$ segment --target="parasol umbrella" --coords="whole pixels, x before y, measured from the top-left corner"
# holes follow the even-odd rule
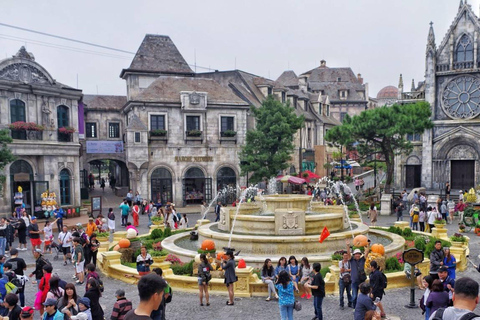
[[[316,174],[309,170],[303,171],[302,176],[306,173],[307,175],[308,173],[307,180],[312,179],[319,179],[320,177],[320,176]]]
[[[282,176],[278,176],[276,179],[284,183],[301,184],[305,183],[306,181],[306,180],[301,178],[289,175],[286,175]]]

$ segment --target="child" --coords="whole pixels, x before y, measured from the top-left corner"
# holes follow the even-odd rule
[[[52,224],[49,221],[46,221],[45,224],[43,231],[44,235],[44,248],[43,253],[45,254],[47,250],[47,248],[49,252],[47,253],[52,254],[51,247],[53,236],[52,225],[53,224],[59,219],[57,218],[58,219],[54,220]]]

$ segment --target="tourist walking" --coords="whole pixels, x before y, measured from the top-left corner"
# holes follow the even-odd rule
[[[105,178],[102,177],[101,179],[100,186],[101,187],[103,192],[105,191],[105,185],[106,181],[105,183]]]
[[[420,307],[423,311],[422,314],[425,314],[425,320],[429,320],[430,316],[430,308],[425,305],[427,301],[432,289],[433,279],[430,275],[428,275],[423,278],[423,285],[425,289],[425,291],[421,299],[420,303]]]
[[[115,215],[113,211],[113,208],[109,208],[108,211],[107,217],[108,221],[108,226],[109,232],[114,233],[115,231]],[[128,214],[127,215],[128,217]]]
[[[237,281],[237,277],[235,273],[235,266],[234,255],[232,251],[227,251],[223,258],[222,269],[223,269],[225,273],[225,277],[224,282],[226,284],[228,291],[229,297],[229,301],[225,304],[230,305],[234,305],[234,287],[233,283]]]
[[[325,283],[323,278],[320,272],[321,267],[320,263],[316,262],[313,265],[314,276],[311,284],[307,283],[306,282],[306,286],[310,288],[312,293],[314,297],[314,303],[315,320],[323,320],[322,304],[325,296]]]
[[[128,204],[127,200],[125,199],[121,205],[119,207],[121,210],[121,214],[122,222],[121,226],[124,227],[127,225],[128,221],[128,216],[130,211],[130,207]]]
[[[122,289],[118,289],[115,293],[116,299],[117,299],[113,307],[113,309],[111,315],[110,320],[123,320],[125,319],[125,315],[131,310],[132,310],[132,302],[128,300],[125,296],[125,291]]]
[[[434,229],[434,223],[437,216],[436,213],[437,212],[433,210],[431,206],[428,206],[427,211],[428,223],[429,227],[429,231],[431,234],[433,227]]]
[[[210,306],[209,300],[208,285],[212,277],[211,272],[213,269],[209,262],[208,261],[205,254],[201,254],[200,257],[200,261],[201,261],[198,267],[198,280],[199,292],[200,306],[204,306],[203,301],[203,297],[205,294],[206,306]]]
[[[371,226],[375,227],[377,220],[377,216],[378,216],[376,207],[373,202],[370,206],[369,211],[368,209],[368,214],[367,214],[370,220],[371,224]]]
[[[301,277],[300,279],[300,283],[303,287],[304,292],[301,296],[301,298],[305,298],[310,299],[312,294],[312,292],[309,286],[306,286],[307,283],[311,282],[312,278],[312,268],[310,265],[307,257],[303,257],[301,261],[300,272]]]
[[[214,210],[216,217],[215,222],[218,222],[220,219],[221,203],[222,202],[218,201],[216,206],[215,206]]]
[[[448,212],[447,203],[446,201],[442,201],[440,208],[440,212],[442,216],[443,219],[447,222],[448,222]]]
[[[449,297],[448,293],[444,291],[444,288],[441,281],[439,279],[435,279],[432,284],[432,289],[425,304],[430,310],[430,314],[434,314],[438,308],[447,308],[449,305]]]
[[[279,273],[276,288],[278,290],[280,314],[281,316],[281,320],[293,320],[293,309],[295,301],[294,292],[294,287],[293,283],[289,274],[284,270]]]
[[[7,264],[11,265],[11,269],[15,274],[17,276],[24,276],[24,273],[27,268],[27,267],[26,263],[24,259],[18,257],[18,250],[14,248],[10,250],[11,258],[4,263]],[[19,286],[17,291],[20,300],[20,304],[23,308],[25,305],[25,279],[22,280],[20,288]]]
[[[132,212],[133,224],[136,228],[137,227],[139,226],[139,217],[140,209],[138,204],[134,204],[132,208]]]
[[[64,210],[59,206],[61,205],[57,205],[56,208],[53,213],[55,220],[56,218],[57,227],[57,231],[60,233],[63,229],[63,219],[65,216]]]
[[[73,260],[75,268],[76,276],[78,280],[75,282],[79,285],[82,285],[84,282],[84,267],[85,257],[84,250],[80,242],[80,238],[78,237],[74,237],[73,239],[74,253]]]
[[[375,260],[370,262],[370,270],[371,272],[369,276],[370,280],[370,285],[372,290],[371,295],[372,300],[377,302],[376,306],[380,309],[382,318],[386,317],[385,311],[381,302],[384,294],[384,290],[386,286],[385,278],[386,278],[382,271],[380,271],[377,263]]]
[[[98,281],[94,278],[90,278],[87,283],[87,290],[84,296],[90,300],[90,307],[92,315],[92,319],[97,319],[101,320],[104,316],[104,312],[100,304],[99,300],[101,296],[101,294]]]
[[[444,252],[442,249],[441,241],[437,240],[436,242],[435,240],[435,249],[431,252],[430,257],[430,272],[429,272],[433,279],[439,279],[438,274],[438,270],[443,264],[444,259],[445,257]]]
[[[186,229],[188,226],[188,220],[187,215],[185,212],[180,220],[179,225],[179,229]]]
[[[268,292],[268,296],[265,301],[269,301],[274,297],[278,299],[278,296],[275,289],[275,271],[273,267],[271,259],[267,258],[265,261],[261,271],[261,278],[263,283],[267,284]]]
[[[27,216],[25,220],[23,216],[19,219],[19,221],[17,225],[17,233],[19,241],[19,246],[17,249],[20,251],[27,251],[27,239],[26,241],[27,233],[27,225],[25,221],[26,220],[27,220],[29,224],[29,220]],[[23,214],[26,215],[25,211]]]
[[[37,219],[34,215],[33,217],[32,215],[30,224],[28,228],[30,239],[32,246],[32,254],[36,249],[40,249],[41,245],[40,233],[39,228],[37,223]]]
[[[365,266],[365,258],[368,254],[370,249],[369,243],[365,248],[364,256],[362,258],[362,252],[358,248],[353,251],[353,257],[351,254],[350,240],[346,240],[346,247],[347,253],[350,258],[351,271],[352,287],[352,305],[355,306],[356,304],[358,292],[359,285],[367,279],[364,266]]]
[[[91,172],[88,177],[89,184],[90,190],[96,189],[95,188],[95,178],[92,172]]]
[[[67,261],[70,260],[71,252],[72,240],[73,238],[71,234],[68,230],[68,226],[63,226],[63,229],[58,236],[58,240],[62,250],[63,256],[64,265],[67,265]]]
[[[426,212],[422,210],[419,212],[418,223],[419,221],[420,231],[423,232],[425,231],[425,227],[426,213]]]
[[[344,307],[344,293],[346,290],[347,296],[347,306],[352,308],[355,306],[352,304],[351,285],[352,281],[351,274],[351,264],[349,260],[349,255],[345,250],[342,255],[342,259],[339,263],[340,273],[339,285],[340,301],[340,307],[343,311]]]
[[[129,190],[128,194],[127,192],[126,198],[125,198],[129,207],[131,207],[133,203],[133,191],[131,190]]]
[[[403,221],[403,211],[404,205],[403,205],[400,197],[398,197],[397,201],[394,202],[395,210],[397,218],[396,222],[397,221]]]
[[[33,254],[35,259],[35,270],[28,276],[31,277],[35,276],[35,281],[36,279],[37,283],[42,279],[43,275],[43,268],[44,266],[49,264],[49,262],[43,257],[41,249],[35,249],[34,253]]]

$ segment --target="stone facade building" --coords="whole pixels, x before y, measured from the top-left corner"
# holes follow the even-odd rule
[[[20,186],[23,190],[21,196],[26,208],[30,213],[37,214],[42,212],[42,199],[41,194],[48,190],[56,194],[56,202],[64,206],[80,206],[80,182],[77,177],[80,170],[80,152],[78,118],[83,112],[78,102],[82,96],[82,91],[63,84],[55,80],[40,64],[35,61],[33,54],[28,53],[23,46],[15,56],[0,61],[0,128],[7,130],[12,123],[20,130],[11,130],[13,141],[9,147],[17,158],[14,162],[7,165],[4,173],[6,180],[3,186],[3,195],[0,199],[0,210],[5,213],[10,212],[14,207],[14,196]],[[26,123],[32,123],[28,130],[19,128]]]
[[[409,156],[399,156],[396,160],[395,183],[397,187],[413,187],[420,186],[436,189],[444,188],[445,182],[450,182],[453,189],[466,189],[476,186],[480,181],[480,127],[479,123],[480,107],[480,53],[477,48],[480,42],[480,25],[479,20],[468,3],[460,1],[457,15],[440,44],[437,46],[432,22],[428,34],[426,52],[425,82],[420,84],[411,92],[403,92],[403,82],[401,83],[399,103],[406,103],[425,100],[431,104],[434,128],[413,137],[415,149]]]

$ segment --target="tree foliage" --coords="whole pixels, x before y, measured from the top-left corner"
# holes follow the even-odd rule
[[[389,190],[393,180],[394,166],[394,157],[398,154],[409,154],[413,148],[411,142],[406,139],[406,134],[422,133],[427,129],[432,128],[431,113],[430,105],[426,102],[421,102],[413,104],[386,106],[364,111],[359,115],[351,117],[347,115],[344,120],[342,125],[329,130],[326,135],[326,140],[346,146],[351,146],[355,143],[358,143],[356,147],[361,156],[368,156],[378,153],[383,155],[387,169],[385,189]]]
[[[277,175],[279,171],[286,169],[289,165],[288,162],[294,149],[294,134],[303,126],[304,120],[304,116],[297,116],[293,108],[276,100],[270,95],[262,104],[262,106],[258,108],[252,106],[251,110],[256,120],[256,128],[247,132],[246,139],[246,143],[241,152],[240,157],[242,174],[253,173],[250,179],[254,183],[261,181],[264,177],[269,178]]]
[[[9,130],[5,129],[1,130],[0,131],[0,170],[3,170],[5,166],[9,163],[14,161],[15,157],[12,153],[10,149],[7,144],[12,142],[13,141],[11,137],[10,136]]]

